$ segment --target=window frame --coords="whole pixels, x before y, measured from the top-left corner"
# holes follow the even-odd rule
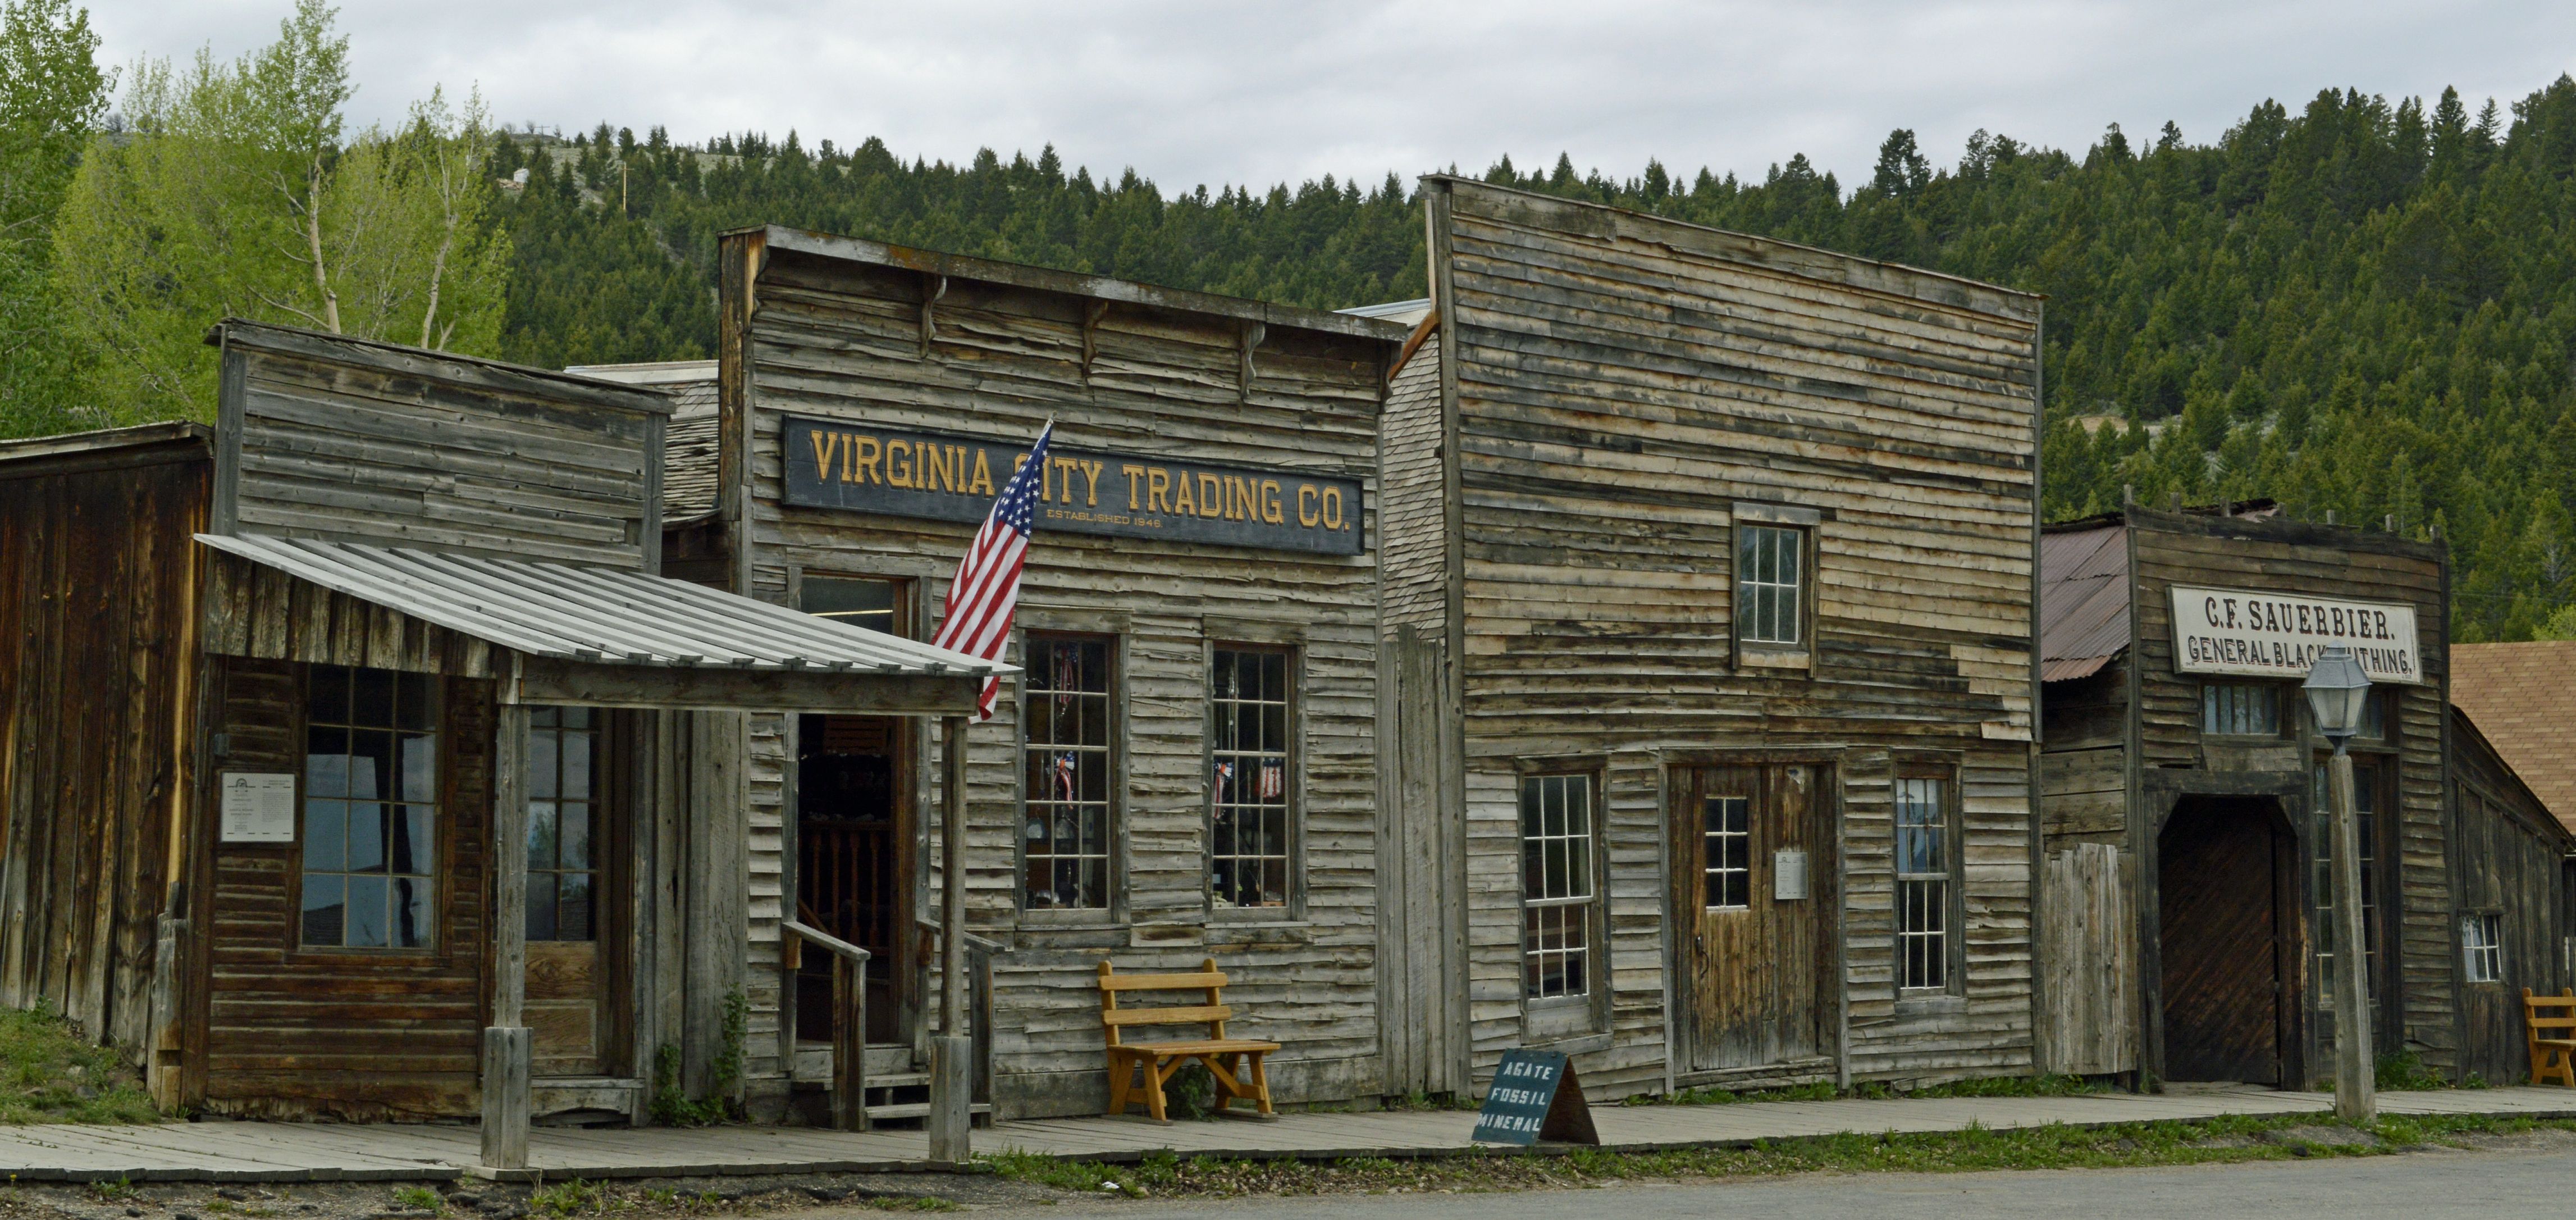
[[[1305,837],[1304,648],[1295,641],[1228,638],[1207,638],[1203,651],[1203,673],[1210,684],[1203,702],[1202,775],[1209,780],[1201,809],[1202,897],[1211,920],[1218,922],[1299,922],[1306,918],[1307,892]],[[1215,893],[1216,827],[1219,790],[1215,777],[1219,751],[1217,739],[1218,701],[1214,686],[1218,656],[1231,653],[1285,657],[1283,776],[1286,894],[1280,907],[1221,904]]]
[[[1822,513],[1813,508],[1741,501],[1732,504],[1727,543],[1728,632],[1737,668],[1811,670],[1816,647],[1817,593]],[[1797,639],[1791,643],[1749,637],[1743,552],[1747,529],[1784,530],[1795,538],[1798,570],[1792,610]]]
[[[582,869],[535,865],[532,849],[527,874],[526,919],[534,921],[538,879],[541,874],[550,878],[558,922],[562,913],[560,884],[564,875],[586,874],[590,894],[588,935],[580,938],[537,937],[531,927],[524,938],[526,943],[567,944],[600,944],[612,939],[608,929],[612,903],[609,895],[616,852],[609,825],[610,807],[609,709],[594,705],[530,705],[528,799],[528,826],[533,831],[538,822],[536,805],[554,804],[557,818],[556,862],[561,860],[561,809],[566,804],[583,805],[589,866]],[[561,795],[563,778],[569,773],[562,756],[562,742],[573,733],[587,737],[587,797],[569,798]],[[554,738],[553,795],[540,795],[541,786],[534,766],[541,734]],[[569,712],[578,712],[586,723],[573,726],[565,723]],[[552,723],[544,723],[550,712]]]
[[[1964,995],[1966,967],[1964,856],[1965,827],[1956,768],[1945,763],[1900,763],[1893,773],[1890,792],[1891,988],[1901,1003]],[[1939,872],[1907,873],[1902,856],[1904,784],[1932,783],[1941,800],[1938,826],[1942,836],[1943,860]],[[1937,985],[1908,984],[1908,941],[1923,939],[1925,934],[1908,930],[1907,887],[1935,879],[1944,887],[1938,904],[1943,924],[1939,934],[1942,977]]]
[[[1561,898],[1539,898],[1550,909],[1582,907],[1586,989],[1581,993],[1531,996],[1527,977],[1533,951],[1529,914],[1532,909],[1525,865],[1515,865],[1522,875],[1515,887],[1517,997],[1520,1003],[1525,1041],[1547,1041],[1581,1036],[1602,1030],[1608,995],[1608,867],[1602,821],[1607,775],[1599,763],[1540,759],[1513,773],[1516,857],[1524,857],[1530,841],[1521,806],[1530,784],[1551,781],[1577,781],[1586,797],[1587,881],[1591,892],[1578,903]]]
[[[2464,982],[2470,985],[2485,986],[2502,986],[2506,984],[2505,922],[2500,912],[2492,910],[2478,910],[2461,913],[2459,924]],[[2471,933],[2473,929],[2484,933],[2483,943]],[[2479,967],[2482,961],[2487,964],[2484,970]]]
[[[2365,855],[2361,872],[2365,894],[2363,918],[2368,976],[2364,994],[2377,1030],[2387,1028],[2382,1008],[2395,1002],[2392,982],[2402,986],[2402,979],[2390,975],[2398,960],[2386,951],[2393,942],[2402,946],[2403,930],[2389,926],[2401,913],[2386,901],[2397,879],[2391,849],[2392,817],[2397,816],[2399,759],[2391,752],[2354,752],[2357,836]],[[2312,755],[2310,885],[2313,891],[2308,912],[2315,925],[2308,953],[2318,1012],[2330,1011],[2334,1003],[2333,969],[2342,952],[2330,946],[2340,927],[2332,898],[2334,832],[2328,773],[2330,754],[2320,749]]]
[[[449,958],[456,944],[448,935],[454,869],[455,803],[453,789],[455,771],[447,685],[441,674],[311,661],[295,665],[295,837],[291,843],[274,845],[285,849],[288,897],[282,948],[291,956]],[[314,796],[310,787],[314,674],[327,667],[354,676],[364,669],[393,675],[398,683],[419,682],[426,690],[425,713],[434,771],[429,802],[404,800],[400,795],[380,803],[398,807],[428,804],[432,840],[427,874],[392,872],[390,859],[384,877],[427,880],[431,933],[418,946],[325,944],[309,943],[305,937],[306,856],[311,829],[308,815],[312,801],[335,799]],[[321,724],[351,732],[354,711],[340,723]],[[344,877],[358,874],[324,870],[324,874]]]
[[[2204,678],[2199,684],[2199,707],[2198,727],[2201,738],[2240,742],[2277,742],[2291,735],[2299,725],[2299,714],[2288,694],[2293,688],[2282,683],[2258,679]],[[2236,692],[2253,690],[2268,691],[2272,706],[2272,727],[2267,731],[2235,732],[2212,729],[2213,700],[2222,691]]]
[[[1125,633],[1119,630],[1069,626],[1035,625],[1016,631],[1017,661],[1023,669],[1015,705],[1014,798],[1012,828],[1014,855],[1013,903],[1019,921],[1037,924],[1119,924],[1127,920],[1127,855],[1123,830],[1127,810],[1128,720],[1124,694],[1127,683]],[[1106,768],[1104,806],[1106,847],[1102,905],[1086,907],[1039,907],[1028,902],[1027,873],[1030,857],[1024,832],[1031,796],[1028,786],[1030,742],[1028,702],[1034,690],[1028,675],[1035,672],[1034,657],[1037,644],[1056,641],[1095,642],[1105,645]]]

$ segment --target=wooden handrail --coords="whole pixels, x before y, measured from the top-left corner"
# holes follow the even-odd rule
[[[969,932],[961,932],[961,939],[967,950],[988,953],[1006,953],[1010,951],[1003,943]],[[939,923],[926,917],[917,915],[915,923],[922,929],[938,935],[942,930]]]
[[[845,959],[864,964],[872,956],[868,950],[849,943],[794,919],[785,919],[780,922],[783,929],[796,935],[805,941]]]

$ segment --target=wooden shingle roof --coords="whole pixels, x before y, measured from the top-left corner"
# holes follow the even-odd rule
[[[2464,710],[2511,768],[2562,823],[2576,832],[2576,640],[2520,643],[2457,644],[2450,647],[2452,704]]]

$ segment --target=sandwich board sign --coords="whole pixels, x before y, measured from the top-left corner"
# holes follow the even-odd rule
[[[1543,1141],[1597,1145],[1601,1143],[1568,1056],[1560,1052],[1513,1050],[1505,1052],[1491,1083],[1471,1138],[1475,1142],[1530,1145]]]

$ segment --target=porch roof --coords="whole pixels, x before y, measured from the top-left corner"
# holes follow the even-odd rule
[[[682,581],[636,572],[327,540],[200,533],[199,543],[323,587],[528,656],[593,665],[825,675],[836,673],[959,679],[1015,674],[1013,667]]]

